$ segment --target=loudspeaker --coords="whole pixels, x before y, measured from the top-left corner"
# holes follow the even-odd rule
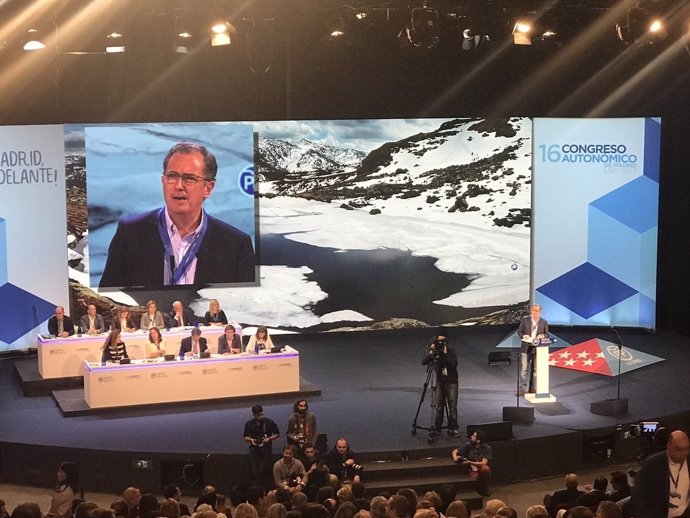
[[[625,437],[623,433],[618,433],[618,431],[614,437],[613,455],[616,461],[623,462],[628,462],[636,460],[640,452],[640,443],[638,437]]]
[[[513,423],[529,424],[533,423],[535,419],[534,414],[534,407],[523,407],[507,406],[503,408],[503,420],[512,422]]]
[[[161,461],[161,481],[163,486],[169,483],[173,483],[177,485],[182,489],[187,488],[200,488],[204,486],[203,463],[191,461]]]
[[[594,440],[592,441],[585,442],[584,447],[584,459],[585,463],[592,464],[602,463],[606,461],[608,457],[608,443],[604,440]]]
[[[608,399],[591,403],[591,413],[606,416],[618,416],[628,414],[628,398],[621,398],[619,399]]]
[[[480,429],[485,433],[485,442],[497,441],[510,439],[513,437],[512,428],[512,423],[508,421],[504,421],[500,422],[480,424],[467,425],[466,430],[469,438],[475,430]]]
[[[494,351],[489,353],[488,358],[488,365],[511,365],[511,351]]]

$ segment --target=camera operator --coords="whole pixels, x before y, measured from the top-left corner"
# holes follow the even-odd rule
[[[310,501],[316,500],[317,492],[319,488],[328,485],[333,487],[337,487],[339,482],[337,476],[330,473],[325,461],[313,444],[308,442],[304,446],[300,459],[304,466],[306,474],[303,479],[304,491],[307,495]]]
[[[354,482],[361,482],[361,475],[363,468],[356,460],[355,455],[349,447],[347,440],[344,438],[339,438],[336,442],[335,446],[326,456],[324,460],[329,469],[330,473],[334,475],[338,478],[340,484],[346,484]]]
[[[439,333],[433,340],[423,361],[423,365],[430,365],[435,369],[436,377],[436,385],[431,387],[436,409],[435,419],[431,435],[439,435],[442,428],[446,404],[448,408],[448,435],[455,437],[459,437],[457,417],[458,384],[457,359],[456,351],[447,345],[447,336],[443,333]]]
[[[273,466],[273,476],[276,489],[284,489],[292,493],[303,490],[304,486],[303,480],[305,476],[305,468],[301,461],[294,458],[294,450],[292,445],[284,445],[282,453],[282,458],[275,462]]]

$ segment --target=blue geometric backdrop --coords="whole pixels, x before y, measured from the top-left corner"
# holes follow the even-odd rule
[[[3,316],[3,323],[0,327],[0,341],[10,344],[33,329],[37,327],[54,313],[54,305],[8,282],[8,273],[7,268],[8,256],[6,220],[0,217],[0,312]]]
[[[624,315],[627,321],[635,322],[641,327],[653,328],[655,324],[656,298],[656,264],[658,223],[659,165],[659,148],[660,126],[658,121],[647,118],[645,122],[644,147],[644,169],[642,175],[597,199],[589,203],[587,210],[587,261],[536,288],[537,302],[548,302],[552,312],[562,312],[559,319],[578,324],[599,324],[618,320],[616,315]]]

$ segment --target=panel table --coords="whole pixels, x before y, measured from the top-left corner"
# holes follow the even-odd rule
[[[254,355],[247,353],[225,356],[214,355],[210,358],[168,361],[158,360],[138,360],[126,365],[84,361],[84,398],[89,408],[101,408],[200,400],[292,392],[300,390],[299,352],[287,345],[279,353]]]

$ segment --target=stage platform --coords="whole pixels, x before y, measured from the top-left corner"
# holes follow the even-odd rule
[[[187,464],[199,467],[207,481],[222,479],[221,487],[240,479],[246,468],[246,445],[242,439],[244,423],[251,418],[250,406],[259,401],[283,433],[292,411],[292,399],[285,396],[202,402],[190,404],[110,410],[106,413],[65,418],[50,395],[25,397],[14,370],[29,370],[36,357],[0,359],[0,408],[3,417],[0,429],[0,475],[4,481],[50,486],[57,464],[64,460],[81,460],[99,467],[108,466],[109,477],[89,473],[91,484],[105,490],[121,490],[120,484],[136,482],[155,491]],[[623,375],[620,395],[629,399],[629,414],[612,418],[591,413],[590,403],[616,397],[616,379],[551,367],[551,391],[559,401],[534,406],[535,422],[509,425],[511,437],[499,437],[494,443],[494,477],[499,481],[521,480],[573,471],[599,463],[632,459],[637,455],[637,440],[624,437],[630,423],[654,419],[671,428],[690,425],[690,392],[685,390],[690,362],[690,338],[668,332],[619,331],[625,346],[666,359],[660,363]],[[410,433],[426,376],[421,361],[434,330],[414,330],[286,335],[278,345],[290,345],[300,351],[301,375],[322,392],[309,397],[310,410],[317,415],[319,432],[327,434],[330,448],[338,437],[346,437],[365,462],[386,461],[396,471],[408,460],[430,457],[446,458],[459,441],[444,435],[429,445],[426,432]],[[448,330],[449,344],[457,350],[459,361],[459,421],[462,429],[469,425],[481,425],[503,433],[502,408],[515,405],[516,355],[511,365],[490,365],[488,357],[510,329],[503,327],[462,328]],[[609,330],[552,329],[571,344],[596,337],[616,342]],[[429,396],[421,408],[418,424],[426,426],[432,421]],[[59,388],[78,390],[78,385]],[[522,400],[520,406],[533,406]]]

